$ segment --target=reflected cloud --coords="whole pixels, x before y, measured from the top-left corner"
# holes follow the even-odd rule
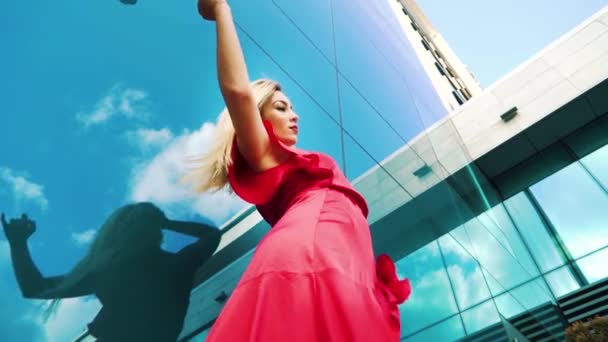
[[[93,298],[70,298],[62,301],[55,315],[45,322],[41,321],[40,317],[35,318],[43,329],[46,342],[58,342],[71,341],[83,332],[83,328],[92,320],[101,308],[101,305],[97,299]]]
[[[11,190],[14,197],[17,201],[26,201],[35,203],[39,207],[44,210],[48,207],[48,201],[44,193],[44,186],[37,184],[26,178],[17,174],[14,170],[6,167],[0,167],[0,183],[6,183]]]
[[[189,167],[187,159],[191,157],[199,155],[205,151],[210,144],[215,130],[215,124],[205,123],[197,130],[192,132],[185,130],[182,134],[171,139],[165,148],[150,158],[139,162],[133,167],[129,196],[130,200],[139,202],[144,201],[152,201],[174,216],[191,216],[193,211],[200,215],[208,218],[218,225],[224,222],[244,207],[245,203],[237,197],[226,191],[220,191],[213,193],[198,194],[194,193],[190,186],[181,182],[181,178],[185,175]],[[174,136],[169,132],[168,134],[152,134],[169,137]]]
[[[94,238],[97,230],[91,229],[88,230],[80,232],[75,232],[71,234],[71,238],[74,243],[79,246],[84,246],[89,244]]]

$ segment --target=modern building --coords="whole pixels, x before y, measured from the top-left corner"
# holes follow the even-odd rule
[[[413,0],[400,0],[396,1],[388,1],[406,37],[427,73],[444,105],[451,111],[457,108],[472,97],[480,93],[482,89],[475,77],[452,50],[439,32],[433,26],[429,19]]]
[[[375,252],[389,254],[396,260],[400,275],[411,278],[414,292],[410,300],[400,307],[404,341],[502,341],[515,336],[535,341],[562,340],[565,327],[575,321],[608,312],[608,127],[608,7],[603,9],[488,88],[483,90],[412,1],[297,2],[277,0],[251,10],[246,1],[233,7],[253,75],[269,75],[282,81],[302,117],[302,146],[334,155],[369,203]],[[199,272],[181,340],[202,342],[255,251],[255,247],[269,228],[252,206],[246,208],[223,226],[224,234],[218,251]],[[276,41],[289,41],[289,52]],[[263,20],[277,25],[258,25]]]

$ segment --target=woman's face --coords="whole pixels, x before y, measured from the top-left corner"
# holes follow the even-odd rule
[[[276,91],[262,108],[262,118],[268,121],[272,124],[274,132],[278,139],[283,143],[289,146],[296,145],[298,134],[298,115],[293,110],[293,106],[287,97],[280,91]]]

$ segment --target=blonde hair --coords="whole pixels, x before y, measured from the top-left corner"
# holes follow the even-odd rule
[[[200,193],[210,191],[220,190],[228,185],[228,170],[232,162],[231,152],[234,139],[236,133],[228,110],[225,108],[220,114],[217,121],[212,144],[207,152],[189,160],[197,165],[182,179],[193,186],[195,191]],[[281,87],[279,83],[273,80],[267,79],[258,79],[250,84],[251,90],[255,99],[258,108],[261,112],[262,108],[276,91],[281,91]]]

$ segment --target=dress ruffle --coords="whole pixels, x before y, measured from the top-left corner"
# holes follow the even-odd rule
[[[398,306],[407,300],[411,293],[411,284],[408,278],[401,280],[397,278],[396,267],[392,259],[387,254],[383,254],[377,257],[376,269],[380,290],[386,299],[389,306],[389,312],[393,322],[399,325],[400,323],[400,316]]]
[[[228,174],[230,184],[235,193],[245,201],[255,205],[262,205],[267,203],[273,198],[284,178],[287,174],[296,170],[303,170],[308,174],[318,180],[326,180],[330,183],[335,175],[331,169],[320,166],[319,155],[293,147],[286,145],[277,138],[269,121],[264,120],[263,123],[269,137],[270,141],[289,153],[294,160],[289,160],[270,169],[257,173],[252,171],[238,149],[235,136],[231,152],[232,162]],[[263,188],[259,184],[264,184]]]

